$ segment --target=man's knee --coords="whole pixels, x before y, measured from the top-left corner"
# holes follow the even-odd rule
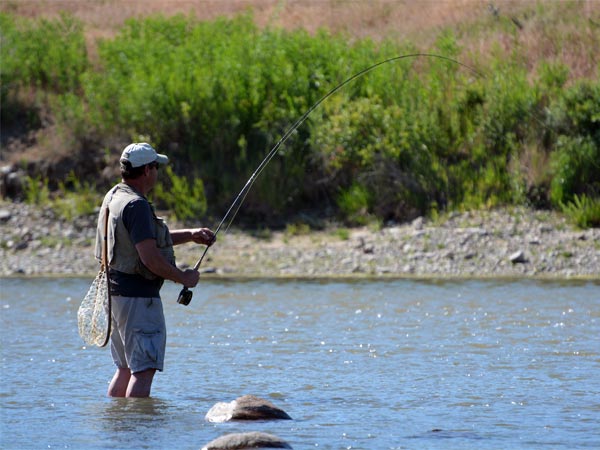
[[[150,395],[152,382],[156,369],[148,369],[143,371],[132,373],[128,388],[127,397],[147,397]]]
[[[125,397],[128,387],[130,381],[131,373],[128,368],[117,368],[117,369],[110,383],[108,390],[108,396],[113,397]]]

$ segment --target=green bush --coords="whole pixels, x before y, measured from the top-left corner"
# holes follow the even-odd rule
[[[557,131],[557,135],[550,163],[553,173],[550,195],[551,199],[556,206],[572,201],[576,195],[600,196],[600,82],[588,82],[584,81],[567,90],[552,106],[552,124]]]
[[[170,166],[166,166],[165,170],[166,174],[166,179],[159,182],[153,190],[152,197],[158,204],[165,207],[174,213],[177,219],[184,221],[191,219],[197,219],[205,214],[207,209],[207,203],[204,190],[204,185],[202,180],[195,177],[191,183],[183,176],[176,175]]]
[[[79,87],[79,75],[88,68],[88,62],[82,23],[69,14],[61,14],[58,20],[39,19],[35,21],[18,19],[12,16],[0,13],[1,38],[2,82],[12,84],[11,89],[20,86],[33,86],[54,92],[65,92],[74,90]]]
[[[51,194],[48,185],[48,180],[39,176],[34,177],[26,176],[24,180],[24,199],[26,203],[41,206],[48,206],[50,203]]]
[[[40,128],[45,118],[41,112],[51,109],[59,116],[65,108],[49,108],[46,104],[56,95],[79,92],[79,76],[89,68],[82,24],[71,16],[63,13],[57,20],[25,20],[0,12],[0,102],[2,106],[1,122],[3,130],[14,128],[28,130]],[[77,106],[84,104],[80,95],[77,99]]]
[[[74,172],[70,172],[67,178],[64,182],[59,182],[59,195],[54,194],[50,191],[48,178],[39,176],[33,177],[29,176],[25,177],[24,190],[24,201],[29,204],[53,209],[59,216],[68,220],[72,220],[78,217],[93,214],[102,201],[102,194],[98,191],[93,183],[80,181]]]
[[[534,74],[528,66],[523,49],[516,47],[510,56],[498,48],[487,56],[484,76],[441,58],[404,58],[381,66],[350,82],[320,105],[285,142],[251,188],[240,212],[253,222],[267,222],[311,211],[340,216],[353,224],[368,219],[400,221],[457,208],[474,208],[530,202],[533,197],[548,201],[559,210],[594,210],[587,204],[600,196],[600,82],[596,79],[569,84],[569,68],[553,60],[542,61]],[[116,37],[98,42],[98,62],[92,66],[87,60],[82,26],[65,14],[57,20],[20,20],[0,13],[0,24],[3,121],[26,110],[13,93],[22,88],[35,89],[35,98],[50,110],[64,142],[76,151],[90,151],[90,142],[98,142],[98,152],[141,136],[172,157],[163,186],[156,186],[155,201],[173,210],[180,220],[224,212],[266,155],[297,120],[327,92],[357,72],[388,58],[417,52],[410,43],[361,39],[350,41],[346,36],[271,28],[259,29],[249,14],[205,23],[189,17],[153,17],[127,21]],[[441,33],[431,52],[460,60],[466,57],[454,32]]]
[[[582,228],[596,227],[600,227],[600,198],[591,198],[584,194],[580,196],[574,195],[573,200],[566,203],[561,203],[561,209],[573,223]]]
[[[77,217],[93,214],[102,202],[102,194],[98,192],[95,185],[87,181],[83,182],[73,172],[68,175],[66,182],[61,182],[59,188],[61,195],[51,201],[52,208],[62,217],[68,220],[72,220]]]
[[[552,166],[554,173],[551,184],[551,200],[557,205],[571,201],[577,194],[600,194],[600,148],[591,137],[573,137],[561,136],[558,141],[556,150],[552,155]]]
[[[365,225],[369,220],[369,193],[366,188],[354,182],[348,189],[343,191],[339,194],[337,203],[346,221],[352,224]]]

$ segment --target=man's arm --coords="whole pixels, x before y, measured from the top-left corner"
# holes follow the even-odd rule
[[[210,246],[215,242],[216,238],[214,234],[210,229],[206,228],[199,228],[195,229],[182,229],[169,231],[174,245],[177,245],[189,242],[196,242],[194,243]]]
[[[198,283],[199,277],[199,272],[195,270],[189,269],[183,271],[168,262],[166,258],[161,254],[157,248],[155,239],[146,239],[136,244],[135,246],[142,262],[151,272],[160,277],[166,279],[182,284],[187,287],[194,287]]]

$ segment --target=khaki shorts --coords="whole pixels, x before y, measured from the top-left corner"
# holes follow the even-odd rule
[[[129,368],[134,373],[150,369],[163,370],[166,341],[166,327],[161,299],[157,297],[153,298],[112,296],[112,323],[113,329],[111,337],[111,351],[114,362],[120,368]]]

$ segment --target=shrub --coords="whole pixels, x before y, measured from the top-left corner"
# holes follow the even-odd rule
[[[79,85],[79,75],[88,68],[88,62],[82,23],[70,15],[63,12],[57,20],[42,19],[35,21],[23,20],[4,14],[0,14],[1,35],[2,76],[3,82],[8,81],[14,89],[15,84],[22,86],[30,85],[54,92],[65,92],[77,89]]]
[[[177,176],[169,165],[165,169],[167,180],[162,180],[155,186],[152,196],[153,200],[167,208],[175,214],[176,218],[183,221],[191,219],[197,219],[205,214],[207,209],[207,203],[204,191],[204,185],[202,180],[195,177],[191,183],[183,176]]]
[[[555,205],[570,202],[577,195],[600,196],[600,82],[594,82],[582,81],[565,91],[564,96],[557,99],[551,107],[551,114],[552,124],[557,131],[554,151],[551,156],[551,165],[553,173],[550,195],[551,199]]]
[[[94,184],[87,181],[81,182],[73,171],[67,178],[66,182],[61,182],[59,188],[61,195],[56,198],[51,202],[54,210],[62,217],[68,220],[72,220],[78,217],[93,214],[102,202],[102,196],[97,190]]]
[[[571,221],[581,228],[600,227],[600,198],[591,198],[584,194],[580,196],[574,195],[573,200],[566,203],[561,203],[561,209]]]
[[[50,203],[50,191],[48,187],[48,180],[39,176],[34,177],[26,176],[24,184],[24,199],[26,203],[41,206],[48,206]]]
[[[364,222],[368,216],[380,220],[405,220],[427,214],[439,214],[454,208],[475,208],[532,201],[560,209],[572,203],[579,210],[600,193],[600,83],[594,79],[569,85],[569,68],[552,60],[539,62],[532,77],[523,48],[515,47],[512,55],[498,49],[485,57],[490,63],[486,76],[479,76],[461,66],[438,58],[405,58],[383,65],[352,81],[322,103],[286,141],[253,184],[241,211],[251,221],[268,223],[309,210],[341,215],[349,222]],[[35,104],[49,109],[58,126],[55,130],[74,151],[89,151],[90,142],[98,142],[97,149],[113,149],[116,141],[144,138],[168,152],[173,161],[163,185],[156,188],[155,199],[182,219],[224,212],[259,164],[298,118],[335,86],[378,61],[416,51],[410,44],[362,39],[349,41],[346,36],[256,27],[250,14],[206,23],[182,16],[128,20],[116,37],[98,42],[98,65],[91,66],[87,60],[81,25],[68,15],[55,20],[27,21],[0,14],[2,118],[17,121],[25,111],[40,115],[35,108],[26,108],[14,90],[34,89]],[[459,60],[464,53],[454,32],[443,32],[431,51]],[[29,187],[32,198],[44,194],[39,185]]]
[[[571,201],[577,194],[600,194],[600,148],[591,137],[578,137],[561,136],[558,141],[556,150],[552,155],[551,163],[553,168],[553,178],[551,184],[551,200],[557,205]]]
[[[362,225],[368,223],[369,219],[369,194],[366,188],[356,183],[346,190],[344,190],[339,194],[337,202],[341,212],[348,223]]]

